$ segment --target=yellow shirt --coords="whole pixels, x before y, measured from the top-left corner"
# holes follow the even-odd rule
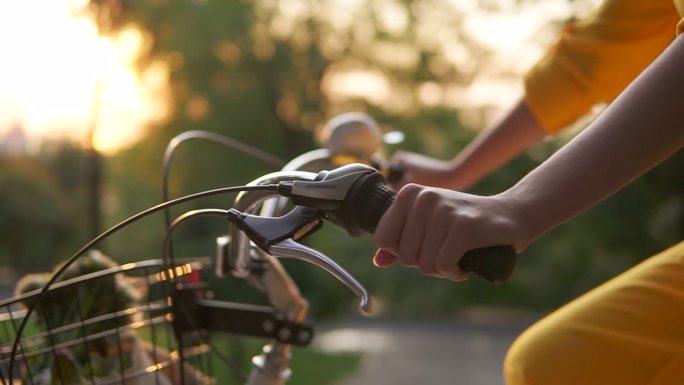
[[[568,25],[563,31],[558,41],[525,77],[525,99],[539,122],[549,132],[558,131],[588,112],[594,104],[611,101],[644,69],[657,57],[676,36],[677,31],[684,33],[684,0],[650,0],[606,0],[589,18]]]

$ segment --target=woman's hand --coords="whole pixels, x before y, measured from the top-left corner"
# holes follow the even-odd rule
[[[374,262],[377,266],[384,267],[397,263],[406,266],[418,268],[423,274],[442,277],[457,281],[466,279],[468,275],[459,268],[458,263],[463,254],[469,250],[476,248],[499,245],[514,245],[519,252],[533,240],[522,219],[515,210],[515,202],[502,195],[489,197],[476,196],[445,189],[408,184],[400,190],[395,201],[379,222],[374,239],[379,248],[374,258]]]
[[[456,168],[452,161],[446,161],[433,158],[416,153],[404,151],[398,151],[392,158],[391,163],[398,166],[403,172],[403,177],[392,186],[397,190],[409,183],[454,189],[461,189],[455,177]]]

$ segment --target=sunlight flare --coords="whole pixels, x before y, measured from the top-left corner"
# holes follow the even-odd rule
[[[0,135],[19,125],[32,143],[44,139],[68,138],[88,146],[88,131],[94,126],[93,146],[104,152],[112,153],[134,142],[141,135],[146,124],[154,120],[163,118],[168,110],[164,96],[166,67],[162,65],[153,65],[145,73],[139,74],[135,67],[135,60],[146,44],[145,35],[130,27],[112,38],[100,36],[93,21],[78,11],[84,7],[73,1],[39,0],[25,0],[0,4],[0,55],[3,59],[0,65]]]

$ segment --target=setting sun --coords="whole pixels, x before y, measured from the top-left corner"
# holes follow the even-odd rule
[[[146,123],[164,116],[167,109],[164,93],[166,66],[156,64],[141,75],[134,68],[134,62],[145,42],[144,36],[137,29],[129,28],[112,38],[99,36],[95,23],[83,14],[83,5],[68,0],[26,0],[0,4],[0,135],[21,126],[30,146],[40,139],[64,137],[86,144],[89,130],[94,127],[93,145],[100,151],[111,153],[130,144],[140,136]]]

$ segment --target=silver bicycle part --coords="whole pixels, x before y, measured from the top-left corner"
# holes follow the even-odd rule
[[[291,374],[291,370],[289,367],[289,362],[291,357],[290,346],[279,342],[274,342],[263,347],[263,354],[253,357],[252,362],[254,368],[251,372],[247,380],[246,385],[282,385],[288,380]]]
[[[259,258],[263,258],[262,265],[264,269],[261,274],[246,277],[247,282],[259,290],[264,292],[272,306],[289,321],[300,323],[304,322],[308,309],[308,302],[301,295],[298,288],[276,257],[263,253]],[[252,359],[253,367],[245,385],[284,385],[291,373],[289,365],[291,357],[289,345],[272,339],[269,344],[264,347],[262,354]]]
[[[338,167],[333,161],[331,152],[325,148],[310,151],[302,154],[289,161],[282,169],[283,172],[301,172],[301,171],[317,173],[323,170],[329,170]],[[281,215],[287,201],[283,196],[267,201],[264,205],[261,215],[274,216]]]
[[[253,245],[245,234],[235,227],[231,225],[230,237],[223,242],[229,243],[227,258],[232,259],[231,275],[245,278],[252,286],[265,293],[273,307],[290,320],[296,322],[303,322],[308,310],[308,302],[301,296],[297,287],[274,255],[289,258],[297,258],[317,265],[332,274],[361,298],[361,308],[364,313],[370,313],[371,303],[367,290],[352,276],[336,263],[323,254],[293,241],[285,242],[272,246],[270,251],[273,255],[264,252]],[[275,340],[264,347],[263,353],[252,360],[254,366],[245,385],[283,385],[289,377],[290,346]],[[281,172],[272,173],[257,179],[250,184],[266,184],[297,180],[314,180],[319,171],[335,167],[330,158],[330,152],[326,149],[319,149],[302,154],[286,164]],[[233,207],[242,212],[254,213],[261,203],[260,216],[281,216],[288,200],[269,192],[250,191],[239,194]],[[251,263],[264,263],[265,269],[261,275],[250,275]],[[216,274],[223,275],[224,268],[219,268]]]
[[[247,280],[250,284],[263,292],[267,297],[272,306],[289,321],[296,322],[303,322],[309,307],[308,302],[301,295],[298,288],[295,283],[275,256],[264,253],[261,257],[265,264],[265,268],[262,274],[249,276]]]
[[[339,280],[361,299],[360,308],[365,314],[370,314],[371,308],[371,301],[370,296],[366,289],[350,274],[336,262],[317,250],[310,248],[291,239],[287,239],[273,245],[269,249],[269,253],[275,256],[302,260],[313,264],[322,268]]]
[[[331,157],[331,152],[327,149],[317,149],[302,154],[294,158],[283,167],[282,171],[288,172],[297,171],[305,171],[316,172],[334,167],[330,159]]]
[[[237,277],[244,278],[250,275],[250,265],[252,260],[250,250],[250,241],[247,236],[233,225],[230,230],[230,239],[231,239],[228,258],[231,262],[231,274]],[[240,193],[236,198],[233,207],[241,212],[250,213],[254,213],[260,204],[270,198],[278,195],[271,191],[250,191],[244,194]],[[276,184],[283,181],[304,180],[314,180],[317,175],[313,173],[296,171],[286,172],[281,171],[268,174],[257,179],[247,185]],[[274,216],[277,207],[267,206],[269,208],[264,208],[260,214],[264,216]],[[217,274],[222,277],[226,267],[217,265]],[[223,262],[219,258],[219,264]]]
[[[231,226],[229,237],[223,237],[218,240],[219,255],[216,274],[222,276],[225,270],[225,266],[219,266],[221,262],[232,259],[232,264],[231,274],[245,279],[249,284],[265,294],[273,308],[288,320],[294,322],[301,322],[305,320],[308,309],[308,302],[301,295],[295,283],[287,273],[281,263],[274,257],[256,248],[245,235],[234,226]],[[287,380],[291,371],[289,367],[290,357],[290,346],[273,339],[265,348],[262,354],[253,358],[253,368],[245,385],[283,385]],[[266,194],[239,194],[236,199],[234,207],[240,211],[254,213],[264,201],[270,202],[274,201],[272,193]],[[313,180],[317,174],[302,172],[292,172],[286,173],[279,172],[263,176],[253,181],[250,185],[277,183],[281,181],[302,180]],[[262,273],[257,275],[251,274],[251,263],[259,262],[263,269]],[[271,204],[271,209],[264,207],[262,211],[269,210],[273,216],[275,206]],[[226,249],[229,254],[224,257],[220,254]]]
[[[329,120],[322,131],[320,136],[324,146],[334,154],[358,154],[368,158],[379,151],[382,145],[382,140],[381,129],[375,120],[367,114],[360,112],[346,112],[338,115]]]
[[[265,294],[269,302],[277,312],[283,315],[289,321],[300,323],[305,320],[308,309],[308,302],[301,295],[298,288],[277,258],[262,251],[252,244],[247,236],[235,227],[231,225],[229,237],[223,237],[218,240],[219,255],[218,262],[232,260],[231,274],[245,279],[249,284]],[[253,358],[253,368],[245,385],[283,385],[287,380],[291,371],[289,365],[291,353],[289,345],[273,340],[265,346],[262,354]],[[260,204],[274,201],[272,192],[265,194],[239,194],[236,199],[234,207],[242,212],[255,213]],[[304,180],[313,180],[317,174],[302,172],[277,172],[260,177],[249,184],[253,185],[277,183],[281,181]],[[259,263],[263,271],[259,275],[251,274],[252,263]],[[269,211],[273,216],[275,205],[271,208],[263,207],[261,212]],[[217,274],[221,276],[225,270],[223,266],[217,266]],[[220,254],[227,249],[228,255],[224,257]]]
[[[271,255],[299,259],[313,264],[327,271],[349,288],[353,293],[361,298],[361,309],[365,314],[370,312],[370,298],[366,289],[350,274],[334,261],[320,252],[305,246],[292,240],[286,240],[271,246],[268,251]],[[258,250],[250,246],[249,238],[234,225],[231,229],[231,241],[229,258],[233,258],[233,275],[240,277],[248,277],[250,270],[250,263],[263,260],[259,255],[266,255],[259,250],[255,255],[249,250]],[[247,191],[237,196],[234,207],[238,210],[255,210],[262,201],[276,195],[272,192],[256,191]],[[269,184],[293,180],[311,180],[315,179],[315,174],[303,172],[289,172],[283,171],[269,174],[256,180],[249,184]]]

